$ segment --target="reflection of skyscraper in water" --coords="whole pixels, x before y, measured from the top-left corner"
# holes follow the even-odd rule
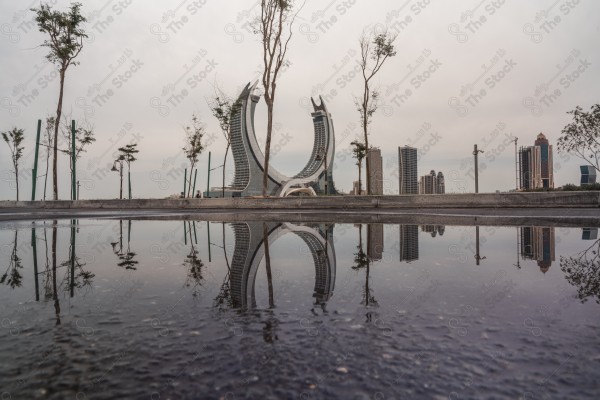
[[[370,259],[374,261],[378,261],[382,259],[382,255],[384,247],[384,231],[383,224],[368,224],[367,231],[367,255]]]
[[[553,227],[521,227],[521,255],[523,259],[527,259],[536,260],[539,267],[542,272],[546,273],[549,269],[555,259],[555,232]]]
[[[409,262],[413,261],[418,260],[419,256],[418,225],[399,225],[399,243],[400,261],[405,261]]]
[[[430,233],[432,237],[437,237],[435,236],[439,234],[441,236],[444,234],[445,230],[445,226],[439,225],[424,225],[420,227],[423,232],[425,232]]]

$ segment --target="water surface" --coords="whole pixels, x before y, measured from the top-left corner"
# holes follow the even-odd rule
[[[597,228],[517,227],[361,224],[310,224],[266,222],[147,221],[143,220],[75,220],[2,223],[0,233],[0,390],[2,399],[39,398],[111,399],[116,398],[312,399],[487,398],[537,399],[556,398],[597,398],[600,391],[600,266]]]

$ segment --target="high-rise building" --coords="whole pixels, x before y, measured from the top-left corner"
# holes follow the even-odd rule
[[[376,195],[383,195],[383,164],[382,160],[381,151],[379,148],[372,148],[368,150],[367,156],[370,167],[370,178],[371,194]]]
[[[418,176],[417,169],[418,171],[417,158],[417,149],[409,146],[398,147],[399,159],[399,194],[418,194]]]
[[[419,194],[435,194],[437,189],[437,176],[434,170],[431,170],[429,174],[425,175],[420,178],[419,187]]]
[[[445,194],[445,183],[444,176],[442,172],[440,172],[436,175],[435,171],[432,169],[428,175],[421,176],[419,183],[419,194]]]
[[[522,147],[519,151],[520,185],[520,189],[534,189],[543,188],[548,189],[554,187],[553,174],[553,154],[552,147],[543,133],[539,133],[534,143],[534,146]]]
[[[418,260],[419,256],[419,250],[418,225],[399,225],[399,245],[400,261],[405,261],[409,262],[413,261]]]
[[[437,189],[436,193],[439,194],[445,194],[445,179],[443,173],[440,171],[437,176]]]

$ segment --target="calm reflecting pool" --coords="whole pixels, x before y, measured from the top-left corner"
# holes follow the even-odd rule
[[[261,222],[224,223],[200,221],[90,220],[0,223],[0,399],[112,399],[119,398],[164,399],[194,398],[221,399],[389,399],[412,398],[441,399],[535,399],[598,398],[600,391],[600,245],[597,228],[521,227],[359,224],[312,224]]]

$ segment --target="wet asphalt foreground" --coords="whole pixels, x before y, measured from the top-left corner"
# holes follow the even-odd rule
[[[335,283],[330,299],[317,302],[315,261],[304,243],[295,235],[282,235],[271,247],[273,306],[270,302],[264,259],[255,277],[255,304],[240,308],[222,288],[235,265],[233,225],[225,224],[227,261],[223,252],[222,224],[215,222],[170,220],[168,215],[152,220],[85,219],[78,220],[76,250],[81,266],[74,269],[76,286],[71,298],[69,262],[71,222],[62,218],[57,225],[57,272],[46,268],[45,240],[52,241],[51,221],[36,221],[39,301],[35,299],[36,288],[33,270],[30,221],[8,221],[0,224],[1,257],[8,266],[15,229],[19,234],[18,255],[21,261],[21,286],[0,285],[0,391],[3,398],[103,399],[116,398],[163,399],[174,398],[241,399],[531,399],[596,398],[600,392],[600,307],[592,280],[563,271],[561,258],[577,255],[597,242],[582,239],[582,228],[553,227],[554,257],[548,268],[535,259],[517,257],[517,227],[480,226],[480,265],[475,265],[473,226],[446,226],[433,236],[427,225],[418,225],[418,254],[407,263],[404,243],[409,243],[398,224],[382,226],[382,248],[367,267],[357,268],[356,253],[361,237],[367,252],[370,232],[377,232],[378,225],[363,226],[361,235],[355,224],[328,224],[336,256]],[[83,272],[94,273],[91,284],[85,285]],[[304,223],[315,229],[324,224]],[[209,259],[208,225],[212,252]]]

